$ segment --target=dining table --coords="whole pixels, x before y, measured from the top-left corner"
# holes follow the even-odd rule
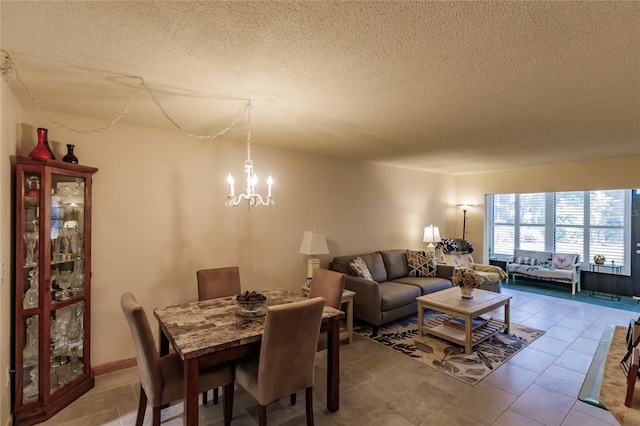
[[[183,362],[184,424],[189,426],[198,425],[199,371],[204,368],[247,356],[259,354],[265,319],[264,312],[249,314],[241,310],[234,296],[198,301],[154,309],[154,315],[159,323],[160,333],[160,355],[169,354],[170,344]],[[336,308],[324,306],[320,331],[328,333],[327,374],[326,380],[327,408],[330,412],[336,412],[339,408],[339,350],[340,320],[345,314]],[[306,300],[304,296],[282,289],[259,291],[267,297],[266,307]]]

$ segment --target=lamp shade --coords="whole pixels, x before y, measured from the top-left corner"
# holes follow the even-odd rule
[[[299,253],[309,255],[324,254],[328,254],[329,252],[326,241],[326,236],[324,232],[312,231],[304,231],[302,243],[299,250]]]
[[[437,226],[429,225],[429,226],[424,228],[423,241],[424,242],[432,243],[439,242],[441,241],[440,232],[439,234],[439,229]]]

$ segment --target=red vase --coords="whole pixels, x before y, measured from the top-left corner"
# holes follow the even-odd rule
[[[38,137],[38,141],[36,147],[29,153],[29,157],[40,160],[53,159],[52,153],[51,152],[49,147],[48,149],[47,132],[49,130],[42,128],[38,128],[37,131]]]

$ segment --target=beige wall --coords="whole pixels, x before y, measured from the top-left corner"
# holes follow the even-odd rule
[[[604,160],[557,164],[548,166],[488,173],[465,175],[456,177],[456,191],[457,203],[469,203],[475,205],[468,211],[467,238],[473,242],[478,254],[475,260],[480,261],[484,248],[484,202],[486,194],[570,191],[608,189],[625,189],[640,188],[640,156],[632,156]],[[450,226],[458,234],[462,234],[462,213],[458,208],[450,207],[455,212],[456,220]]]
[[[238,143],[223,140],[203,141],[172,132],[118,124],[108,132],[89,135],[80,135],[62,131],[44,119],[35,110],[25,110],[19,128],[17,155],[26,155],[35,145],[36,127],[49,127],[49,142],[61,157],[66,143],[73,143],[80,163],[100,168],[94,179],[92,314],[92,365],[96,366],[135,356],[119,303],[120,294],[131,289],[145,307],[152,323],[152,308],[197,299],[195,271],[200,268],[240,265],[243,289],[286,288],[297,292],[306,275],[306,257],[298,253],[303,231],[315,228],[326,232],[331,254],[320,256],[322,266],[326,266],[333,256],[391,248],[424,248],[421,229],[430,223],[439,224],[446,230],[444,211],[448,201],[444,195],[454,192],[454,177],[302,154],[254,145],[252,154],[257,174],[264,180],[269,173],[273,176],[276,206],[249,210],[243,205],[232,209],[224,205],[227,190],[226,177],[229,172],[241,183],[246,151],[242,131],[237,134]],[[102,122],[69,116],[60,118],[77,129],[104,126]],[[261,136],[254,132],[254,141]]]

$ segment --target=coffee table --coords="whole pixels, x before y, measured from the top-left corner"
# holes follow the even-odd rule
[[[457,286],[452,288],[417,297],[418,307],[418,335],[431,334],[464,347],[466,354],[472,354],[472,347],[503,330],[508,333],[510,324],[509,316],[510,296],[485,290],[475,289],[473,299],[462,299],[460,290]],[[431,327],[424,324],[424,309],[429,309],[465,319],[465,331],[443,324]],[[471,319],[496,309],[504,305],[504,321],[492,318],[484,325],[472,330]]]

